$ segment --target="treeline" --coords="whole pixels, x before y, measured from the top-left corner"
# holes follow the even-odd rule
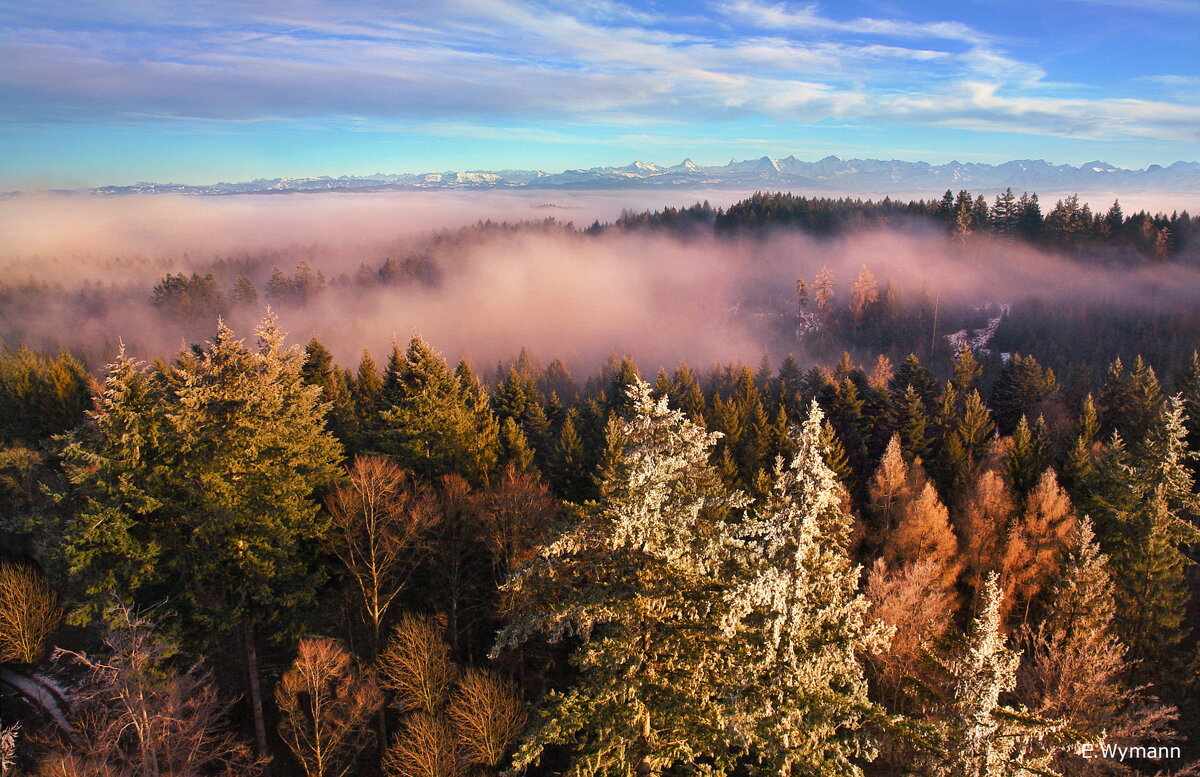
[[[1169,746],[1194,747],[1197,584],[1189,569],[1199,540],[1194,453],[1200,443],[1200,357],[1190,357],[1165,388],[1146,361],[1113,362],[1096,384],[1068,388],[1033,356],[1013,355],[987,388],[974,352],[961,348],[945,381],[914,357],[804,366],[800,362],[663,371],[646,384],[628,357],[579,382],[560,359],[543,365],[524,353],[483,382],[466,362],[453,367],[417,336],[379,368],[366,352],[356,368],[338,365],[316,338],[297,350],[268,318],[251,348],[223,324],[210,342],[149,366],[121,352],[97,385],[68,354],[2,353],[4,554],[0,569],[0,683],[7,689],[2,724],[19,768],[38,774],[252,773],[462,775],[525,767],[535,773],[778,772],[792,774],[1125,774],[1183,770]],[[1083,744],[1141,748],[1141,759],[1083,758]]]
[[[905,219],[919,218],[939,224],[958,240],[974,233],[992,234],[1002,238],[1019,239],[1041,247],[1062,251],[1081,251],[1099,246],[1131,248],[1147,258],[1163,262],[1187,249],[1200,234],[1200,217],[1183,212],[1149,214],[1143,210],[1126,216],[1117,200],[1105,213],[1094,212],[1074,194],[1058,201],[1044,214],[1037,194],[1024,193],[1018,197],[1009,188],[989,203],[983,195],[973,195],[962,189],[956,195],[949,189],[940,200],[898,202],[886,197],[881,201],[808,197],[786,193],[758,193],[715,215],[714,228],[717,234],[757,234],[767,227],[792,227],[825,237],[868,227],[903,226]]]

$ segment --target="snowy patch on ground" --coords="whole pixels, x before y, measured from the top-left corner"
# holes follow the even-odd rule
[[[802,311],[798,316],[796,335],[797,339],[802,339],[806,336],[817,331],[821,328],[821,320],[818,314],[808,311]]]
[[[1011,307],[1010,303],[990,303],[976,308],[976,310],[988,310],[995,309],[998,313],[993,317],[989,317],[988,323],[981,329],[971,330],[963,329],[945,336],[953,352],[957,353],[964,344],[974,352],[982,356],[987,356],[992,353],[987,346],[996,333],[1003,318],[1009,314]]]

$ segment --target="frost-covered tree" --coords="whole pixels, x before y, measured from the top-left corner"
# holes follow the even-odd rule
[[[1000,628],[1002,591],[996,574],[992,572],[985,581],[978,614],[971,624],[964,645],[946,665],[951,681],[952,697],[947,704],[942,721],[945,737],[939,762],[933,765],[933,772],[941,777],[1013,777],[1032,774],[1054,774],[1047,769],[1059,749],[1052,740],[1062,725],[1001,704],[1000,696],[1014,690],[1021,655],[1008,646]]]
[[[511,594],[524,600],[514,621],[500,633],[495,652],[520,645],[540,633],[553,643],[571,637],[577,645],[570,659],[580,673],[572,686],[550,693],[513,760],[515,769],[536,763],[549,745],[567,745],[573,754],[569,775],[648,774],[679,764],[730,767],[724,704],[715,690],[727,683],[722,671],[727,646],[713,613],[722,605],[721,586],[731,546],[727,532],[729,515],[746,504],[742,495],[727,491],[709,458],[717,437],[668,407],[666,398],[653,399],[649,385],[637,379],[627,391],[633,409],[628,419],[611,424],[599,500],[574,507],[561,534],[536,550],[534,560],[516,572],[506,586]]]
[[[787,775],[860,775],[855,758],[870,759],[874,751],[862,723],[876,710],[868,698],[864,670],[858,655],[881,641],[881,629],[865,624],[866,598],[858,593],[859,569],[851,565],[848,550],[853,523],[843,504],[849,497],[826,462],[822,441],[822,412],[814,401],[795,441],[796,455],[786,467],[779,459],[770,492],[739,528],[747,543],[746,566],[728,595],[729,674],[735,683],[732,725],[749,757],[765,772]]]

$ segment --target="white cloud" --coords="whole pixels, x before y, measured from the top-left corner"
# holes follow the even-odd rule
[[[1195,142],[1200,118],[1187,102],[1083,97],[1047,82],[1044,69],[1007,54],[1001,41],[959,22],[914,22],[901,19],[831,19],[815,5],[800,6],[736,0],[717,6],[717,18],[674,21],[613,0],[590,0],[579,6],[560,0],[546,6],[512,0],[448,0],[438,6],[370,0],[288,3],[270,0],[251,7],[224,1],[185,7],[162,0],[107,14],[49,1],[0,34],[0,118],[9,122],[139,120],[148,117],[198,117],[220,120],[343,118],[467,125],[503,120],[649,125],[764,116],[783,121],[845,120],[949,126],[1036,134],[1120,138],[1140,135]],[[753,32],[730,37],[729,20],[749,25]]]

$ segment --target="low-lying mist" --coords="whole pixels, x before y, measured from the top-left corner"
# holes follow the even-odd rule
[[[8,347],[23,342],[42,351],[70,347],[96,368],[123,342],[140,358],[170,357],[184,345],[210,337],[215,321],[172,318],[150,304],[152,287],[168,273],[213,273],[226,294],[243,275],[257,288],[257,302],[232,308],[226,318],[246,336],[271,303],[295,342],[320,337],[342,364],[354,364],[365,347],[380,360],[394,339],[402,343],[417,331],[452,360],[463,356],[484,369],[524,348],[589,368],[612,354],[633,353],[644,370],[675,366],[681,358],[698,365],[807,351],[795,334],[796,279],[811,282],[823,266],[835,273],[837,302],[844,305],[863,266],[900,297],[929,299],[946,311],[1038,298],[1043,303],[1159,311],[1193,311],[1200,300],[1200,270],[1185,261],[1165,265],[1087,261],[1044,253],[1025,244],[972,235],[964,244],[918,221],[896,229],[859,231],[834,239],[815,239],[796,232],[776,232],[764,238],[725,240],[706,235],[609,229],[596,236],[560,226],[613,220],[623,210],[710,199],[715,207],[730,204],[740,194],[637,192],[558,196],[537,192],[501,196],[430,193],[227,197],[23,197],[0,201],[0,282],[8,289],[0,314],[0,336]],[[302,303],[268,299],[265,291],[274,268],[291,274],[303,261],[328,284]],[[362,267],[373,274],[385,260],[425,256],[438,271],[434,283],[361,283]],[[482,221],[543,221],[550,216],[561,223],[515,229],[456,229]],[[948,312],[938,332],[958,328]]]

